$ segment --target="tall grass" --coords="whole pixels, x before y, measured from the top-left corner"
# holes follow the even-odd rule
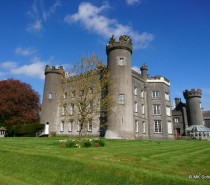
[[[53,184],[57,185],[76,184],[116,184],[149,184],[153,185],[160,184],[175,184],[179,185],[188,184],[210,184],[210,179],[202,179],[202,175],[210,175],[210,141],[164,141],[110,140],[106,140],[106,147],[78,148],[72,148],[60,147],[58,140],[64,137],[53,137],[51,138],[0,138],[0,184],[3,185],[34,185],[44,185]],[[200,179],[190,179],[188,175],[200,175]]]

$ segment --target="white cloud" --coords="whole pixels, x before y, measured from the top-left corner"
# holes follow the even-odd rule
[[[17,65],[17,63],[12,61],[7,61],[1,64],[2,69],[3,68],[8,69],[15,68]]]
[[[201,89],[203,94],[207,94],[210,95],[210,88],[203,88]]]
[[[134,42],[134,48],[146,48],[153,39],[153,35],[146,32],[141,33],[140,35],[137,31],[134,31],[132,27],[125,25],[120,24],[116,19],[110,19],[100,14],[105,10],[109,8],[107,4],[100,7],[96,7],[90,3],[84,2],[79,5],[79,7],[78,11],[76,14],[70,15],[65,16],[64,21],[70,24],[79,22],[86,30],[94,32],[99,35],[105,38],[109,38],[113,33],[117,38],[121,35],[130,35]]]
[[[28,48],[24,49],[20,47],[19,47],[15,49],[15,53],[19,55],[26,56],[32,55],[33,54],[37,52],[37,51],[31,48]]]
[[[6,74],[7,73],[1,72],[0,71],[0,76],[2,76]],[[1,82],[1,78],[0,80]]]
[[[28,32],[40,32],[42,28],[42,21],[40,20],[34,20],[36,21],[32,24],[29,24],[26,29]]]
[[[141,0],[126,0],[127,4],[132,5],[133,5],[137,3],[141,3],[143,1]]]
[[[23,67],[15,68],[14,68],[9,71],[13,74],[21,74],[32,77],[37,77],[41,79],[44,79],[45,78],[44,73],[45,66],[47,63],[47,61],[41,61],[39,58],[35,57],[32,60],[32,64],[26,65],[21,66]]]
[[[140,74],[141,74],[140,67],[135,66],[134,65],[131,69],[139,73]]]
[[[53,14],[54,14],[57,8],[57,7],[61,6],[61,4],[60,0],[56,0],[54,4],[50,7],[48,11],[45,10],[42,3],[41,2],[42,12],[42,16],[44,21],[46,21],[48,17],[49,17]]]
[[[27,14],[34,19],[34,22],[29,24],[28,25],[26,29],[29,32],[35,32],[33,33],[40,32],[43,28],[43,21],[46,22],[49,17],[54,14],[57,8],[57,7],[61,6],[61,0],[55,0],[54,4],[48,8],[48,10],[47,11],[44,7],[44,1],[42,0],[34,0],[33,4],[30,11],[27,11]]]

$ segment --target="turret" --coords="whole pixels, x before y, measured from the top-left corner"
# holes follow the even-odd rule
[[[149,67],[145,64],[143,64],[140,68],[142,77],[146,79],[148,78],[148,72],[147,74],[148,68]]]
[[[191,89],[191,91],[185,90],[183,93],[184,97],[186,100],[187,109],[188,117],[189,126],[194,125],[203,125],[203,117],[201,107],[201,100],[200,102],[202,92],[201,89],[195,90],[196,89]]]
[[[106,47],[106,51],[108,59],[107,60],[108,64],[108,68],[111,74],[111,84],[109,87],[109,91],[113,91],[117,93],[118,97],[117,105],[113,110],[107,117],[108,121],[108,128],[105,134],[105,138],[115,138],[134,139],[134,133],[133,110],[132,84],[131,62],[132,46],[132,42],[129,36],[122,35],[117,42],[113,35]]]
[[[45,72],[45,80],[43,98],[41,110],[41,123],[46,125],[49,131],[49,133],[45,130],[45,134],[50,134],[50,135],[56,133],[56,124],[58,113],[59,106],[58,103],[56,95],[56,92],[58,92],[58,84],[60,80],[60,75],[63,71],[63,67],[61,65],[58,69],[54,66],[53,65],[51,69],[49,65],[46,65]]]
[[[181,101],[181,98],[176,97],[175,100],[175,102],[176,108]]]

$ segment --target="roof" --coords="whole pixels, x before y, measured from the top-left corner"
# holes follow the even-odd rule
[[[6,131],[6,128],[2,127],[0,127],[1,132],[2,131]]]
[[[210,132],[210,128],[206,127],[203,125],[193,125],[191,126],[186,129],[187,131],[196,132]]]
[[[210,110],[202,110],[204,120],[205,119],[210,119]]]

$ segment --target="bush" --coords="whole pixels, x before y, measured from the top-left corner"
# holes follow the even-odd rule
[[[11,125],[7,126],[7,130],[8,136],[12,136],[12,138],[15,134],[15,136],[26,137],[35,137],[37,132],[44,129],[45,125],[43,124],[22,124],[20,125]]]
[[[66,143],[66,147],[73,148],[75,148],[79,146],[77,142],[78,141],[72,140],[69,139]]]
[[[105,141],[101,139],[97,138],[99,139],[94,139],[93,141],[96,147],[100,146],[98,147],[104,147],[105,145]],[[97,145],[97,143],[98,143],[98,144]]]
[[[65,146],[69,148],[79,148],[83,147],[85,148],[94,146],[97,147],[99,147],[97,146],[101,147],[105,146],[105,141],[99,138],[94,139],[86,138],[82,138],[84,139],[80,142],[81,141],[73,139],[63,140],[59,140],[60,146]]]
[[[83,141],[81,143],[82,147],[91,147],[92,145],[92,139],[83,139]]]

